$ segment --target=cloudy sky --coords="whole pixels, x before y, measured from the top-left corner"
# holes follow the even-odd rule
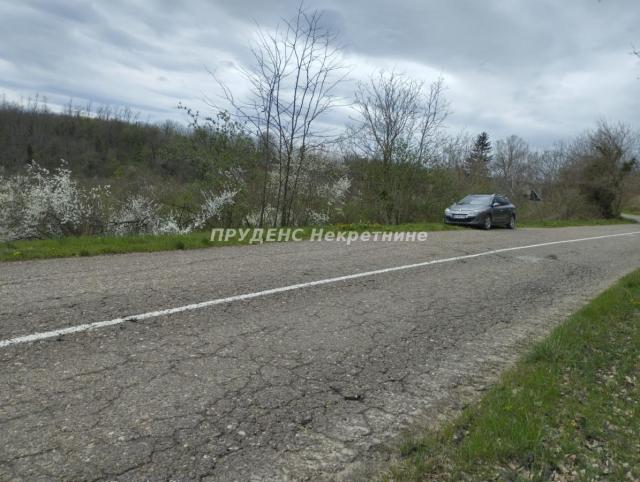
[[[640,6],[636,0],[305,0],[306,8],[323,10],[324,22],[340,32],[344,61],[351,67],[350,81],[341,88],[347,96],[355,83],[379,69],[394,69],[428,83],[442,74],[453,112],[448,123],[451,132],[464,129],[473,134],[485,129],[494,139],[515,133],[541,146],[582,131],[601,119],[620,120],[640,128],[640,61],[630,54],[633,44],[640,45]],[[122,1],[26,0],[0,0],[0,93],[17,102],[40,93],[55,107],[72,100],[78,104],[128,106],[141,113],[141,118],[157,121],[169,118],[184,122],[184,116],[176,108],[178,101],[201,109],[203,96],[215,97],[219,92],[207,69],[214,71],[242,93],[242,82],[236,82],[238,68],[251,61],[248,49],[257,24],[267,30],[295,12],[299,0],[128,0]],[[339,125],[349,120],[349,110],[344,107],[325,120]]]

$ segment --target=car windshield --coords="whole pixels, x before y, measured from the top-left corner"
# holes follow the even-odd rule
[[[490,204],[492,197],[491,195],[469,195],[464,198],[455,204],[475,205],[482,206],[487,206]]]

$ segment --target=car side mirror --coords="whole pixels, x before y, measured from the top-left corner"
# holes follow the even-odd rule
[[[493,202],[495,203],[492,203],[491,207],[498,207],[499,205],[499,203],[497,202]]]

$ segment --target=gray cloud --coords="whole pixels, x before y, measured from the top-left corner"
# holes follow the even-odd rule
[[[445,78],[454,113],[450,118],[450,129],[486,130],[495,138],[517,133],[541,146],[592,126],[600,117],[636,124],[640,101],[640,64],[629,53],[634,42],[640,45],[640,13],[635,0],[488,0],[422,1],[350,0],[306,0],[305,6],[322,10],[327,25],[340,31],[346,60],[352,67],[352,83],[341,86],[341,94],[350,95],[354,82],[381,68],[394,68],[428,82],[441,73]],[[299,1],[226,0],[177,2],[169,0],[90,2],[59,0],[31,0],[20,2],[0,0],[0,92],[13,99],[40,94],[59,106],[70,100],[131,106],[153,120],[184,119],[175,107],[179,101],[201,108],[203,95],[216,95],[216,85],[205,70],[206,66],[233,82],[237,66],[251,62],[248,47],[257,22],[267,30],[295,11]],[[348,112],[343,108],[324,120],[329,123],[347,122]]]

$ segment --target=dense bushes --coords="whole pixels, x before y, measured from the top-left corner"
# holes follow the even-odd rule
[[[64,163],[52,172],[32,162],[25,173],[0,178],[0,240],[30,239],[89,234],[185,233],[204,227],[207,223],[219,218],[225,208],[233,204],[235,192],[225,191],[218,195],[209,192],[202,194],[203,201],[198,210],[190,217],[179,216],[174,210],[140,194],[119,201],[112,196],[110,186],[106,185],[87,187],[81,186]]]
[[[281,224],[282,205],[278,205],[281,174],[274,153],[265,160],[264,145],[224,113],[204,121],[193,122],[189,128],[149,125],[119,116],[73,112],[54,114],[40,104],[27,107],[4,103],[0,110],[0,239],[57,237],[84,234],[182,233],[211,226],[268,226]],[[309,149],[296,177],[296,195],[291,205],[289,225],[305,225],[333,223],[439,221],[444,207],[469,192],[503,192],[516,202],[522,219],[555,219],[617,216],[624,204],[638,203],[640,177],[638,173],[636,136],[628,127],[602,124],[591,132],[547,150],[534,150],[516,135],[493,143],[494,149],[486,156],[487,170],[469,169],[469,159],[478,140],[465,135],[432,138],[428,154],[421,160],[407,151],[385,163],[374,147],[367,153],[351,148]],[[532,189],[542,196],[543,202],[527,201]]]
[[[109,209],[106,204],[109,199],[109,186],[89,188],[81,188],[71,176],[71,171],[63,166],[52,172],[35,164],[31,164],[24,175],[16,175],[0,180],[0,239],[18,239],[73,235],[89,232],[101,232],[105,230],[105,224],[109,222],[106,215]]]

